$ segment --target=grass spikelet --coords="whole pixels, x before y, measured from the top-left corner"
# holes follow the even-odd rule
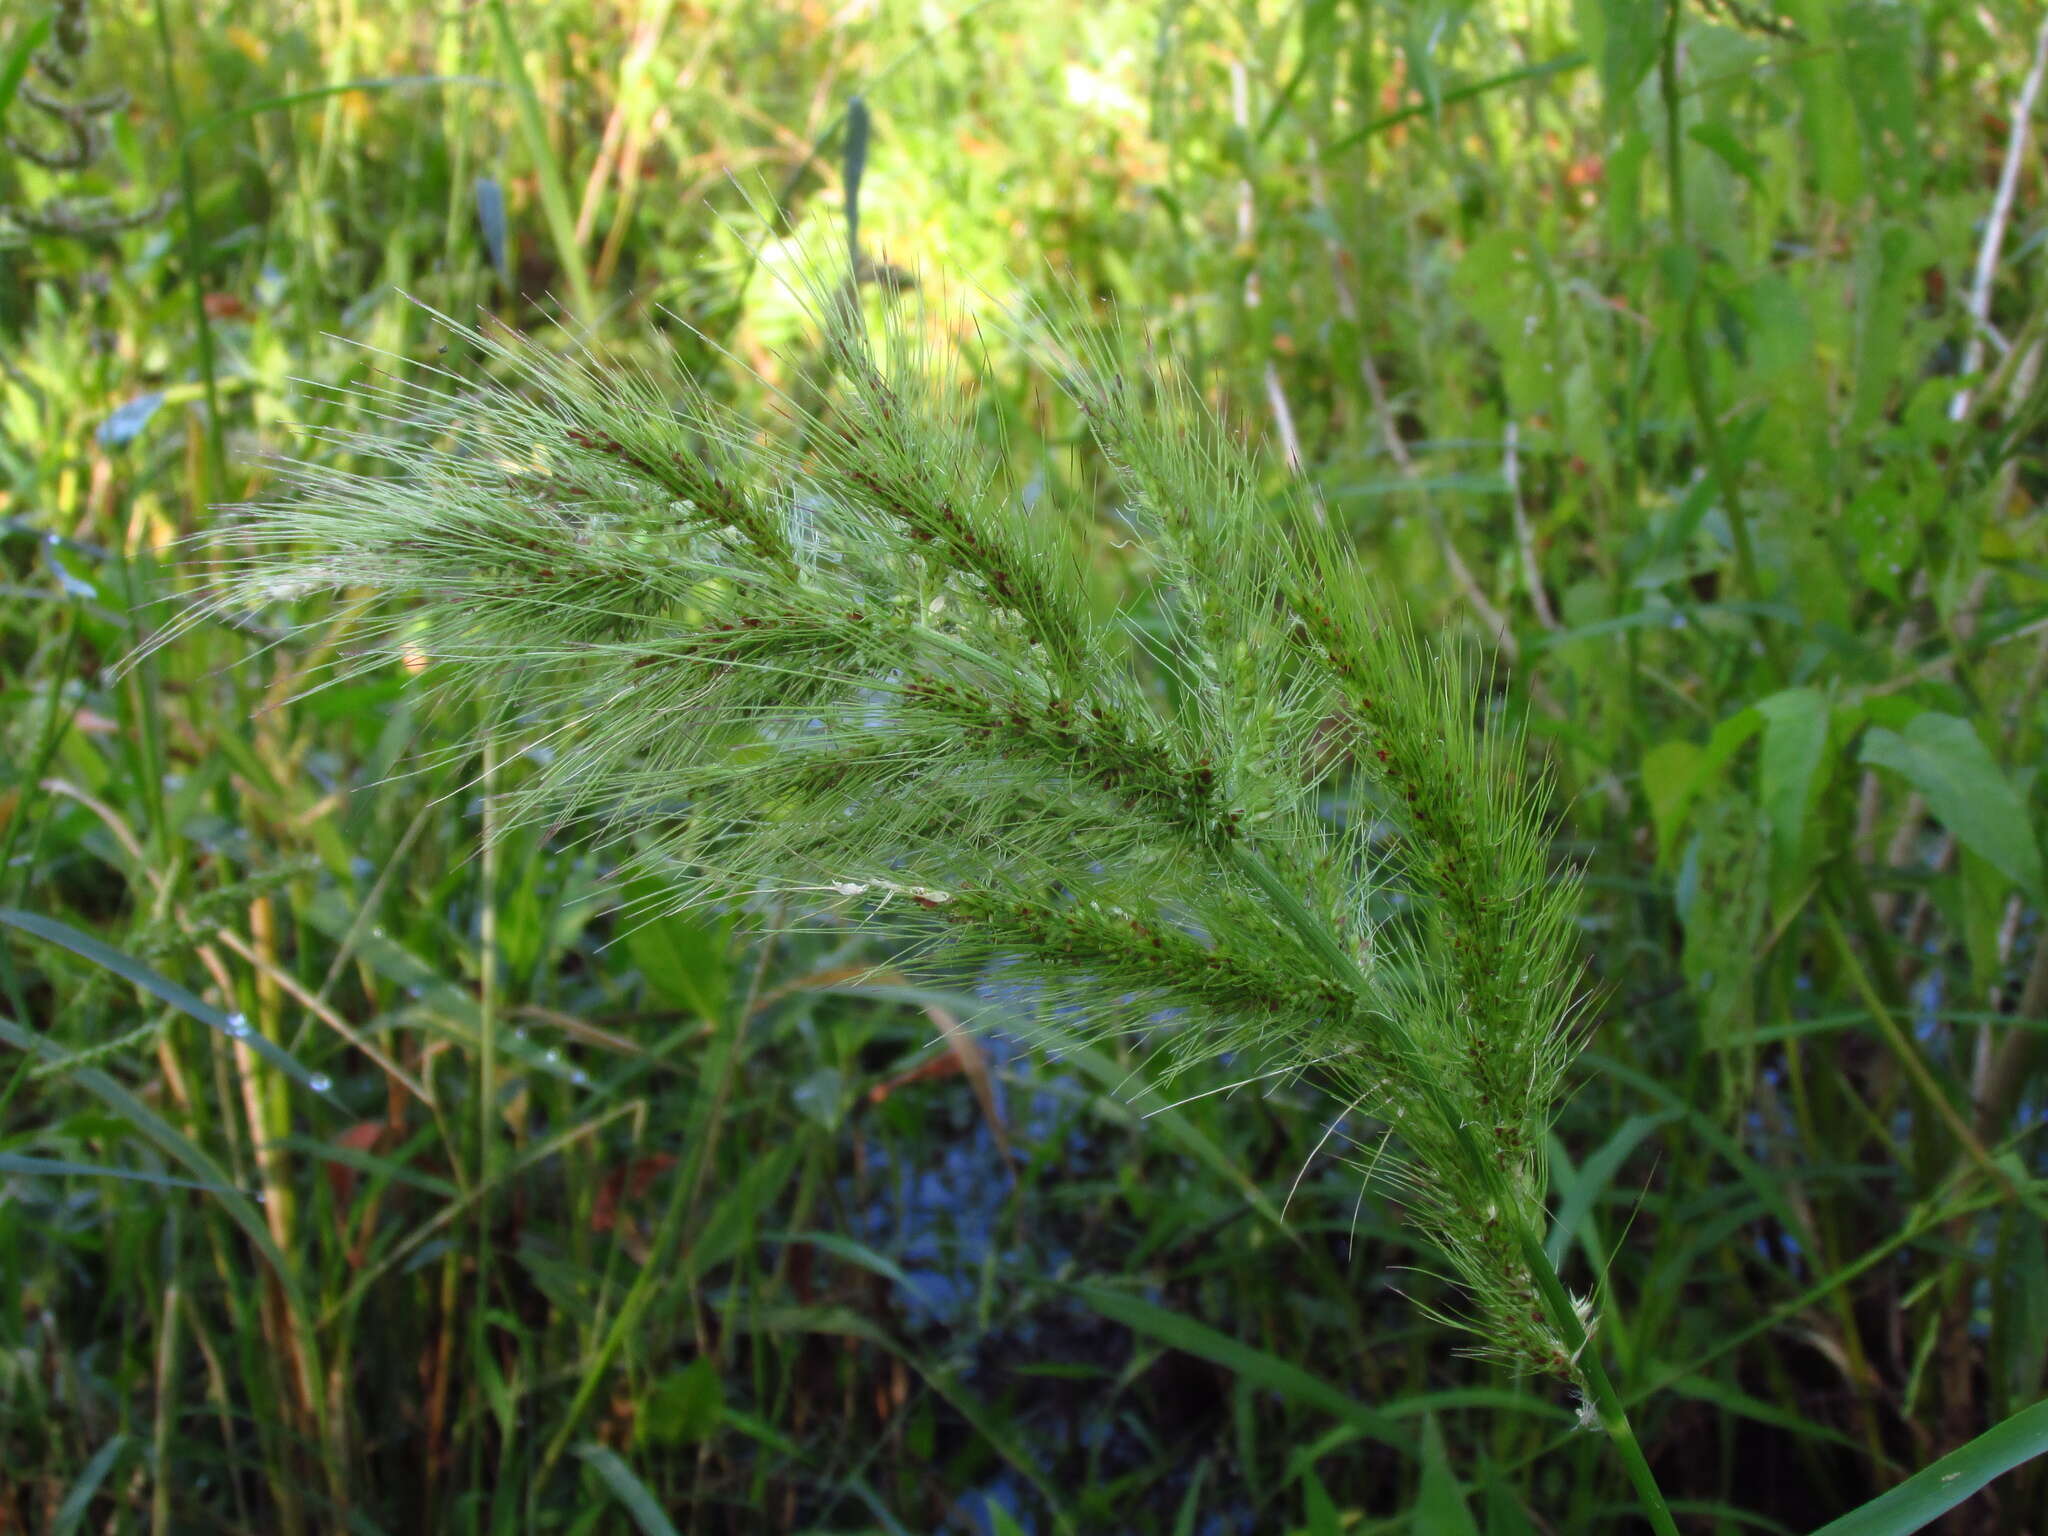
[[[675,881],[679,902],[733,888],[856,913],[935,967],[994,966],[1105,1033],[1139,1034],[1181,1066],[1233,1051],[1266,1069],[1321,1072],[1340,1101],[1392,1133],[1381,1168],[1463,1285],[1480,1351],[1605,1398],[1587,1342],[1590,1321],[1543,1260],[1543,1145],[1568,1060],[1576,979],[1573,878],[1555,868],[1519,745],[1481,671],[1412,634],[1305,500],[1273,512],[1257,462],[1169,367],[1131,379],[1082,327],[1030,320],[1035,346],[1126,483],[1126,514],[1153,557],[1163,628],[1102,616],[1089,599],[1068,508],[1023,499],[965,418],[944,359],[926,353],[911,322],[874,331],[846,297],[814,295],[830,375],[777,432],[736,415],[689,379],[635,379],[592,351],[561,353],[447,322],[478,372],[377,387],[386,435],[317,444],[368,466],[296,465],[292,497],[234,520],[206,611],[241,614],[320,587],[373,596],[361,666],[403,656],[436,688],[488,695],[555,749],[516,810],[577,819]]]

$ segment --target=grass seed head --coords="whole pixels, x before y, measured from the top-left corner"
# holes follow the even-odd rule
[[[1023,322],[1126,487],[1158,579],[1155,623],[1098,614],[1060,508],[1021,497],[904,320],[876,336],[848,302],[819,302],[832,380],[773,437],[688,379],[646,380],[591,352],[561,352],[458,326],[486,381],[430,373],[375,389],[390,434],[324,444],[378,462],[356,471],[317,458],[293,469],[294,495],[236,520],[211,606],[244,611],[317,585],[374,597],[361,664],[425,657],[428,687],[504,700],[553,748],[517,807],[529,816],[578,817],[675,881],[679,901],[734,888],[854,909],[929,966],[991,965],[1099,1033],[1142,1037],[1178,1071],[1233,1051],[1285,1073],[1320,1072],[1350,1110],[1387,1128],[1372,1167],[1452,1264],[1482,1353],[1574,1381],[1583,1336],[1547,1314],[1527,1254],[1544,1225],[1541,1150],[1567,1061],[1575,981],[1572,880],[1553,871],[1538,801],[1481,672],[1412,634],[1307,502],[1274,513],[1259,464],[1170,368],[1123,369],[1111,339],[1079,322]]]

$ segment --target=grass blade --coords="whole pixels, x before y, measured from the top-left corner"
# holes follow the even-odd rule
[[[82,1470],[58,1508],[52,1527],[52,1536],[69,1536],[79,1528],[94,1497],[133,1441],[126,1433],[116,1433],[108,1439]]]
[[[95,1068],[68,1068],[65,1079],[86,1090],[127,1121],[170,1158],[194,1173],[199,1184],[217,1197],[227,1212],[276,1272],[289,1294],[294,1287],[291,1271],[252,1202],[209,1155],[111,1077]],[[0,1041],[47,1061],[64,1062],[61,1051],[38,1034],[0,1016]]]
[[[1502,73],[1439,94],[1434,103],[1422,102],[1376,117],[1334,144],[1327,153],[1333,156],[1376,135],[1414,119],[1431,115],[1442,107],[1477,98],[1494,90],[1537,81],[1587,67],[1592,61],[1584,52],[1572,51],[1542,62]]]
[[[596,320],[596,305],[586,264],[575,237],[575,225],[564,184],[561,167],[551,149],[539,98],[525,67],[524,58],[504,0],[493,0],[490,11],[500,48],[502,65],[517,99],[522,130],[533,163],[546,221],[569,288],[575,319],[586,327]]]
[[[190,144],[213,133],[271,112],[285,110],[336,96],[394,90],[403,88],[466,85],[502,90],[503,82],[483,76],[445,76],[428,74],[369,78],[339,82],[268,97],[209,117],[190,127],[183,138]]]
[[[1421,1479],[1411,1527],[1417,1536],[1480,1536],[1466,1501],[1465,1492],[1451,1466],[1448,1448],[1434,1415],[1428,1415],[1423,1426]]]
[[[233,1186],[179,1178],[149,1171],[78,1163],[61,1159],[0,1153],[0,1172],[35,1178],[80,1177],[103,1177],[134,1181],[166,1188],[181,1188],[216,1194],[240,1194]]]
[[[573,1454],[591,1468],[631,1515],[643,1536],[677,1536],[676,1529],[653,1494],[616,1453],[597,1442],[587,1442],[575,1448]]]
[[[2048,1450],[2048,1399],[2020,1411],[1958,1450],[1930,1465],[1893,1489],[1815,1532],[1813,1536],[1904,1536],[1923,1527],[2005,1473]]]
[[[28,24],[0,67],[0,116],[4,116],[12,102],[29,67],[34,54],[48,39],[54,22],[54,12],[46,12]]]
[[[1070,1289],[1101,1315],[1168,1346],[1222,1366],[1256,1386],[1325,1411],[1368,1437],[1412,1454],[1415,1448],[1411,1433],[1386,1416],[1356,1401],[1340,1390],[1297,1366],[1190,1319],[1122,1291],[1091,1284],[1076,1284]]]
[[[220,1011],[146,965],[79,930],[48,918],[11,908],[0,908],[0,924],[48,941],[118,975],[191,1018],[243,1044],[283,1074],[315,1092],[326,1093],[328,1088],[316,1085],[315,1075],[249,1024]]]

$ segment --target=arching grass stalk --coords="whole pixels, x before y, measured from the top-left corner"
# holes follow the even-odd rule
[[[987,967],[1106,1033],[1139,1037],[1174,1069],[1230,1051],[1276,1073],[1321,1072],[1352,1122],[1383,1127],[1370,1163],[1455,1271],[1475,1352],[1567,1382],[1613,1439],[1658,1530],[1672,1525],[1593,1346],[1592,1305],[1567,1293],[1544,1254],[1544,1143],[1569,1058],[1577,984],[1574,873],[1555,869],[1518,738],[1483,674],[1402,625],[1348,552],[1299,500],[1274,511],[1253,460],[1169,367],[1128,379],[1084,329],[1035,319],[1021,326],[1122,477],[1156,589],[1144,623],[1099,612],[1083,572],[1079,526],[1055,496],[1025,499],[957,404],[974,394],[952,353],[924,349],[917,319],[872,334],[848,296],[815,295],[832,382],[795,433],[768,434],[682,377],[653,383],[587,352],[565,360],[492,333],[453,327],[483,376],[388,386],[371,402],[390,434],[327,444],[383,462],[378,473],[299,465],[294,498],[235,519],[210,607],[241,612],[325,588],[378,594],[362,667],[402,656],[443,693],[486,695],[553,751],[509,813],[575,818],[669,880],[680,902],[742,895],[852,913],[907,940],[909,964]]]

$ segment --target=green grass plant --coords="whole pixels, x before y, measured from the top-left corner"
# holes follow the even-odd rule
[[[398,664],[434,674],[443,697],[479,699],[548,757],[519,798],[525,821],[586,820],[687,908],[734,899],[794,916],[851,902],[865,927],[906,926],[933,983],[992,967],[1094,1036],[1162,1037],[1175,1074],[1220,1059],[1260,1080],[1314,1073],[1352,1114],[1385,1128],[1367,1171],[1391,1181],[1463,1286],[1481,1354],[1571,1383],[1620,1448],[1661,1529],[1671,1529],[1616,1393],[1588,1345],[1592,1303],[1569,1297],[1545,1254],[1542,1149],[1556,1108],[1578,992],[1572,874],[1552,871],[1540,812],[1518,776],[1519,739],[1458,655],[1419,643],[1301,496],[1275,510],[1251,460],[1170,371],[1131,379],[1089,350],[1081,323],[1051,326],[1052,371],[1123,480],[1161,591],[1149,634],[1093,614],[1067,507],[1021,499],[950,399],[969,387],[954,359],[925,352],[950,315],[921,309],[873,337],[849,287],[811,295],[824,328],[818,351],[839,387],[775,442],[685,377],[639,379],[598,353],[568,361],[461,327],[448,334],[473,362],[376,395],[372,414],[407,431],[332,443],[369,470],[296,469],[293,495],[222,530],[228,554],[194,621],[261,615],[319,588],[380,601],[356,622],[352,671]],[[485,988],[482,1102],[497,1102]]]
[[[1117,322],[1065,349],[1124,372],[1133,431],[1219,414],[1262,445],[1238,464],[1243,520],[1293,526],[1310,571],[1363,569],[1472,690],[1503,785],[1547,787],[1525,853],[1557,875],[1580,1051],[1517,1176],[1546,1265],[1598,1308],[1594,1341],[1681,1530],[1936,1529],[2020,1533],[2036,1522],[2048,1269],[2041,1219],[2041,443],[2041,18],[2017,3],[1501,4],[770,6],[511,0],[501,8],[322,4],[163,0],[160,14],[94,6],[76,94],[130,93],[83,167],[0,156],[0,206],[172,209],[139,227],[33,232],[0,251],[0,907],[0,1197],[0,1529],[227,1530],[1641,1530],[1641,1500],[1604,1437],[1574,1429],[1570,1387],[1468,1356],[1485,1301],[1422,1239],[1417,1191],[1361,1185],[1378,1134],[1314,1080],[1169,1053],[1160,1006],[1071,1015],[955,947],[960,931],[875,882],[955,889],[933,873],[789,865],[808,848],[782,820],[759,852],[788,884],[871,886],[678,908],[678,859],[767,877],[737,841],[692,853],[668,806],[558,808],[575,762],[491,690],[425,705],[452,662],[416,672],[386,610],[307,597],[204,621],[117,676],[196,586],[173,545],[282,492],[267,454],[307,454],[396,495],[380,405],[450,381],[545,399],[496,347],[574,367],[554,314],[583,305],[618,376],[695,381],[698,420],[765,424],[736,448],[749,486],[831,468],[832,440],[777,413],[834,420],[858,393],[782,281],[857,222],[873,270],[985,292],[1020,314],[1080,291]],[[1284,642],[1248,667],[1210,637],[1143,496],[1143,462],[1090,434],[1062,352],[934,329],[930,358],[987,357],[945,379],[935,476],[967,465],[1047,513],[1029,529],[1102,652],[1073,661],[1169,746],[1290,791],[1306,845],[1384,809],[1371,929],[1412,947],[1430,1004],[1460,991],[1441,892],[1398,797],[1344,760],[1331,664]],[[1177,898],[1139,878],[1172,842],[1173,777],[1141,754],[1103,863],[1136,911]],[[26,97],[61,10],[28,4],[0,19],[5,129],[53,142]],[[925,970],[892,974],[853,918],[929,924]],[[999,721],[979,749],[1008,785],[1068,778]],[[1259,570],[1276,635],[1292,564],[1276,539],[1216,581]],[[1014,683],[1013,637],[962,595],[920,625],[977,624]],[[862,549],[903,546],[838,468]],[[945,810],[905,784],[864,842]],[[981,856],[1044,863],[1055,828],[1031,826]],[[1250,913],[1277,911],[1252,876],[1206,854]],[[586,698],[566,656],[547,669],[568,725]],[[1275,773],[1277,743],[1308,740],[1317,779]],[[1014,798],[961,807],[962,825],[1011,826]],[[879,591],[921,566],[898,552],[864,566]],[[487,311],[486,348],[430,320]],[[1282,701],[1274,720],[1219,716],[1238,697]]]

